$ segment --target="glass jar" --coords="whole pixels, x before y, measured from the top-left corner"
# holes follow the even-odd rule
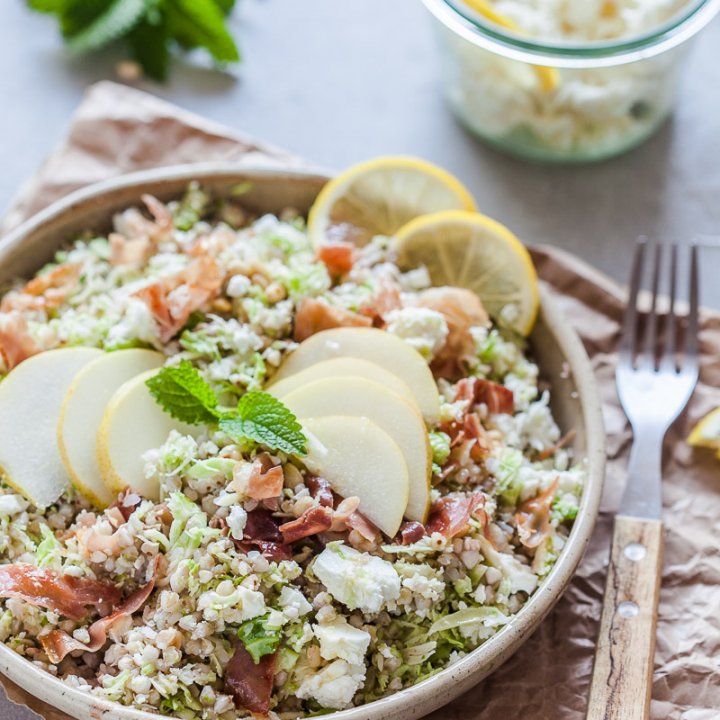
[[[550,42],[513,33],[478,16],[459,0],[422,0],[432,15],[442,49],[443,79],[447,100],[460,121],[481,139],[498,149],[521,157],[544,162],[582,163],[601,160],[623,153],[645,141],[671,113],[677,93],[678,80],[691,39],[720,11],[720,0],[692,0],[677,17],[650,32],[621,40],[583,43]]]

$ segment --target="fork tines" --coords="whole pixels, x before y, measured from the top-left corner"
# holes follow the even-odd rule
[[[638,369],[682,372],[696,369],[698,345],[698,248],[696,244],[685,244],[653,242],[644,237],[637,241],[632,267],[628,301],[620,350],[620,361]],[[679,292],[678,279],[681,275],[679,267],[682,263],[682,256],[686,256],[690,271],[683,273],[689,277],[686,304],[678,299]],[[641,290],[644,273],[650,260],[650,299],[647,307],[647,294]],[[667,298],[663,297],[663,265],[666,265],[667,289]],[[644,332],[638,327],[644,308],[647,313],[644,324]],[[678,325],[682,327],[682,342],[678,343]],[[687,311],[681,314],[677,311],[685,304]],[[666,305],[666,312],[660,312],[660,305]],[[682,361],[678,362],[679,352],[684,354]]]

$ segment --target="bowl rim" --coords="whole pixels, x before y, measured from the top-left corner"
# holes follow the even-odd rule
[[[605,436],[600,397],[591,363],[579,337],[566,321],[560,308],[541,286],[541,317],[554,336],[571,370],[586,431],[586,465],[587,479],[578,514],[566,544],[552,569],[532,596],[511,621],[480,646],[458,661],[417,684],[376,701],[326,715],[327,720],[367,720],[388,717],[401,713],[410,705],[422,706],[416,717],[430,712],[452,699],[435,689],[445,684],[469,687],[476,676],[478,681],[498,667],[533,633],[561,596],[572,578],[583,556],[598,516],[605,471]],[[41,210],[0,239],[0,256],[18,246],[27,236],[42,230],[43,226],[61,219],[84,203],[107,204],[114,193],[149,183],[218,179],[225,176],[248,176],[325,183],[330,176],[316,171],[281,166],[273,167],[216,161],[156,168],[125,174],[84,187],[69,194]],[[158,720],[159,714],[135,709],[72,687],[16,653],[4,643],[0,643],[0,672],[33,696],[73,716],[82,707],[89,718],[111,717],[116,720]]]

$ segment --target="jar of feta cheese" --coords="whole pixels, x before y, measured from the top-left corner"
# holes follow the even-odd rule
[[[496,13],[503,25],[491,21],[472,10],[472,0],[422,0],[433,16],[442,51],[444,85],[449,104],[462,123],[483,140],[499,149],[521,157],[544,162],[592,162],[618,155],[644,142],[672,112],[684,58],[694,37],[720,10],[720,0],[485,0],[482,4]]]

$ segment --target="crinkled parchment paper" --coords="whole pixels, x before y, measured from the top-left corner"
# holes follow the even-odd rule
[[[620,288],[576,258],[544,246],[533,251],[539,274],[564,309],[566,318],[580,334],[593,361],[602,394],[608,438],[608,473],[603,512],[586,556],[570,588],[530,641],[506,664],[476,688],[431,716],[433,720],[579,720],[584,716],[607,559],[612,516],[622,490],[631,434],[616,397],[613,374],[624,297]],[[652,712],[653,720],[717,720],[720,716],[720,555],[717,550],[720,533],[720,466],[709,453],[694,451],[682,441],[693,423],[720,402],[720,314],[704,314],[701,339],[703,358],[700,384],[687,412],[667,437],[664,489],[666,548],[659,615]],[[108,82],[91,87],[76,115],[67,139],[23,191],[3,224],[5,230],[58,197],[85,184],[135,169],[213,159],[235,160],[239,163],[301,165],[301,160],[138,91]],[[70,720],[4,680],[9,696],[39,711],[46,720]],[[0,718],[13,720],[14,710],[0,700]]]

